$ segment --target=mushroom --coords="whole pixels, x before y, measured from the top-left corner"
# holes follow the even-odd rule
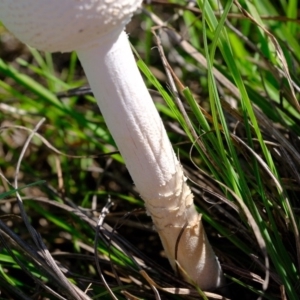
[[[145,204],[148,213],[151,217],[162,242],[166,254],[174,270],[178,270],[186,280],[197,283],[199,287],[206,290],[221,287],[224,282],[221,267],[207,239],[201,220],[201,215],[197,213],[193,201],[193,196],[184,176],[183,169],[173,150],[162,122],[149,93],[137,68],[126,33],[124,31],[125,26],[130,20],[134,12],[140,7],[142,0],[0,0],[0,18],[5,26],[18,38],[25,43],[42,51],[57,52],[65,52],[76,51],[106,123],[125,162],[131,176]]]

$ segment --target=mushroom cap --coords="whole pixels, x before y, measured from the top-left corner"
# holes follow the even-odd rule
[[[91,46],[95,43],[100,42],[98,38],[102,36],[108,38],[113,35],[115,36],[119,35],[131,18],[133,14],[141,4],[142,0],[0,0],[0,19],[5,26],[19,39],[23,42],[37,49],[50,52],[69,52]]]

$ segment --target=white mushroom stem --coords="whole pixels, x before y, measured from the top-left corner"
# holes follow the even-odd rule
[[[194,206],[192,193],[186,183],[182,168],[175,155],[159,115],[138,70],[126,34],[122,31],[132,16],[143,0],[5,0],[0,0],[0,19],[20,40],[40,50],[54,52],[66,52],[76,50],[108,127],[117,145],[135,184],[145,202],[146,208],[160,236],[167,256],[172,266],[176,270],[176,260],[179,264],[182,276],[189,281],[193,281],[205,290],[220,287],[223,283],[223,275],[218,261],[205,235],[200,216]]]
[[[126,33],[122,32],[119,37],[77,51],[78,55],[98,104],[110,131],[124,160],[132,178],[145,203],[146,208],[159,234],[168,258],[172,266],[176,270],[176,259],[181,267],[188,275],[185,279],[194,281],[203,289],[209,289],[221,286],[223,278],[221,268],[207,239],[201,221],[201,217],[197,212],[193,203],[193,196],[184,176],[182,168],[175,155],[160,117],[136,65]]]

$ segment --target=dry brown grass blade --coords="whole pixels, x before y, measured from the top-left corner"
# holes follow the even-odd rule
[[[269,260],[267,253],[266,245],[262,235],[257,224],[250,211],[243,201],[243,200],[238,197],[232,190],[228,189],[228,190],[235,198],[238,202],[241,207],[242,210],[247,218],[250,225],[251,226],[255,236],[258,244],[263,255],[265,262],[264,261],[265,273],[265,277],[263,282],[262,285],[263,290],[266,291],[268,287],[269,283],[270,271],[269,272],[270,267]]]
[[[155,31],[161,27],[153,27],[152,32],[156,39],[159,52],[162,61],[168,80],[169,86],[170,84],[170,89],[176,104],[185,120],[188,127],[188,129],[194,140],[198,145],[209,160],[212,165],[217,169],[219,168],[211,157],[204,144],[199,138],[189,117],[180,98],[175,81],[179,87],[181,92],[183,90],[183,86],[175,74],[168,62],[165,56],[163,48],[161,44],[161,40]]]
[[[285,203],[287,207],[289,214],[289,219],[291,220],[291,224],[294,232],[295,244],[297,252],[297,257],[298,267],[300,270],[300,242],[299,231],[295,218],[293,210],[288,199],[285,194],[284,190],[280,183],[269,168],[268,166],[258,154],[243,141],[237,136],[233,135],[232,136],[240,143],[252,154],[274,182],[280,194],[284,196]]]
[[[205,56],[203,55],[189,43],[178,33],[173,29],[167,26],[167,24],[161,20],[158,16],[153,13],[146,10],[144,10],[144,11],[152,20],[156,25],[161,27],[161,29],[167,32],[167,33],[176,44],[177,45],[181,46],[183,50],[184,50],[192,57],[201,65],[206,69],[207,69],[207,62]],[[236,97],[239,98],[240,94],[238,90],[234,84],[230,81],[220,72],[215,68],[213,68],[213,73],[216,79]]]
[[[195,297],[199,298],[199,293],[195,290],[184,288],[171,287],[169,288],[162,287],[160,286],[151,279],[148,275],[146,271],[142,270],[140,273],[150,285],[151,285],[162,291],[172,294],[177,295],[183,295]],[[229,300],[229,299],[217,294],[212,293],[208,292],[203,292],[207,298],[211,299],[220,300]]]
[[[106,280],[99,262],[98,251],[97,249],[99,240],[100,231],[103,226],[104,220],[109,211],[110,207],[114,204],[109,200],[106,204],[102,209],[99,218],[96,229],[95,237],[94,242],[94,254],[96,265],[97,270],[101,280],[103,283],[106,289],[112,298],[113,299],[117,300],[117,298],[112,290]],[[117,274],[115,273],[113,268],[114,275],[120,285],[120,281]]]
[[[66,295],[70,295],[73,299],[84,300],[91,299],[86,295],[67,279],[60,269],[57,265],[44,243],[42,238],[39,234],[31,225],[23,204],[23,201],[18,191],[16,191],[17,200],[22,218],[37,248],[39,253],[43,258],[49,270],[54,273]],[[15,174],[14,184],[14,188],[18,190],[18,177],[22,161],[24,157],[26,151],[32,139],[38,130],[45,120],[43,117],[38,123],[32,131],[28,137],[23,147],[17,163]]]
[[[300,162],[300,154],[281,132],[275,128],[273,124],[260,110],[255,107],[254,106],[254,111],[256,116],[260,123],[261,128],[262,128],[267,131],[270,135],[275,137],[279,144],[286,149],[289,154],[294,158],[295,162]]]
[[[14,253],[12,249],[20,251],[28,258],[28,261],[30,261],[38,267],[44,275],[51,279],[51,282],[55,284],[59,288],[59,282],[57,282],[56,276],[53,275],[52,272],[49,272],[48,267],[45,263],[43,259],[39,256],[38,252],[35,251],[25,243],[24,243],[22,239],[18,236],[4,223],[0,219],[0,238],[2,246],[7,249],[8,252],[20,267],[23,271],[26,274],[39,286],[43,288],[53,295],[59,299],[64,300],[67,299],[59,295],[53,290],[50,288],[41,280],[32,275]],[[27,299],[29,298],[20,291],[20,299]],[[14,294],[18,293],[17,289],[11,290]]]
[[[283,285],[280,286],[281,300],[288,300],[286,296],[285,289]]]
[[[206,58],[196,49],[189,43],[178,33],[173,29],[169,27],[155,14],[144,9],[144,11],[151,19],[156,25],[161,26],[164,31],[168,34],[175,44],[180,46],[192,57],[202,66],[207,69],[207,65]],[[273,135],[279,142],[290,154],[296,161],[300,161],[300,155],[295,149],[287,140],[273,125],[259,109],[253,105],[256,117],[261,127],[264,128]],[[236,86],[231,82],[221,73],[215,68],[213,68],[213,73],[216,79],[238,99],[240,98],[239,92]],[[238,120],[243,121],[240,115],[235,109],[231,108],[229,104],[222,100],[222,105],[225,109],[227,111]]]
[[[56,299],[66,300],[70,294],[68,294],[62,284],[60,279],[57,274],[53,269],[47,262],[41,254],[41,250],[36,250],[25,242],[17,235],[4,223],[0,219],[0,229],[2,242],[6,242],[3,244],[11,255],[16,261],[23,271],[38,285],[42,287],[48,292],[56,297]],[[27,257],[29,261],[33,263],[40,271],[52,284],[56,286],[58,291],[66,296],[66,298],[52,289],[46,284],[41,280],[30,273],[23,265],[14,254],[11,249],[17,250]],[[79,299],[87,300],[91,300],[88,296],[76,286],[73,287],[78,293],[82,297]]]
[[[270,274],[269,265],[269,261],[266,249],[266,245],[262,235],[250,211],[241,198],[240,198],[230,189],[221,182],[216,180],[215,181],[218,185],[223,187],[226,190],[236,199],[240,206],[240,210],[239,211],[243,212],[252,228],[258,244],[263,255],[265,261],[263,266],[265,273],[265,278],[262,282],[263,288],[265,291],[268,287]]]
[[[254,282],[256,282],[260,284],[263,284],[264,280],[261,276],[252,272],[251,271],[240,268],[239,268],[235,265],[236,266],[232,266],[227,264],[223,264],[222,267],[226,270],[230,270],[236,274],[240,278],[246,278]]]
[[[33,133],[34,132],[34,135],[40,139],[47,147],[55,153],[69,158],[94,158],[98,157],[94,155],[86,156],[82,156],[70,155],[62,152],[57,149],[45,138],[40,134],[29,128],[23,126],[17,125],[13,125],[9,126],[4,126],[0,127],[0,131],[4,130],[15,129],[23,130],[28,132]]]

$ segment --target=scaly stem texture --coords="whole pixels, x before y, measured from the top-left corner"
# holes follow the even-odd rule
[[[159,234],[168,258],[173,268],[179,271],[189,281],[195,281],[202,289],[210,289],[222,285],[222,272],[219,264],[206,237],[201,221],[201,217],[197,212],[193,203],[193,196],[186,182],[181,165],[175,155],[160,117],[136,65],[127,36],[123,31],[117,38],[106,39],[107,43],[103,43],[82,49],[77,52],[101,111],[132,178],[145,203],[146,208]],[[176,266],[175,260],[179,262],[180,268]],[[179,269],[185,270],[187,276]]]

